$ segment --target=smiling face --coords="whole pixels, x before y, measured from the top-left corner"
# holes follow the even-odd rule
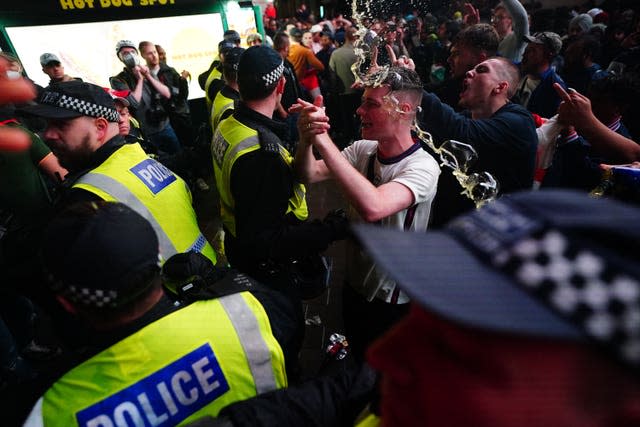
[[[312,34],[309,32],[305,32],[302,37],[302,44],[307,47],[310,48],[311,48],[312,44]]]
[[[363,139],[378,140],[382,140],[387,139],[397,134],[396,128],[399,121],[393,113],[389,104],[385,98],[392,90],[387,84],[376,88],[370,87],[365,88],[361,105],[356,111],[361,120],[361,134]]]

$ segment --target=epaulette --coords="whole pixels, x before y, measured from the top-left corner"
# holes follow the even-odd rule
[[[268,130],[262,128],[258,128],[257,130],[260,142],[261,149],[267,152],[278,153],[280,152],[280,145],[281,141],[274,133]]]

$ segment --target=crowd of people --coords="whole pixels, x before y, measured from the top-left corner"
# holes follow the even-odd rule
[[[18,57],[0,52],[0,391],[19,395],[9,422],[50,426],[196,425],[201,426],[361,425],[534,426],[544,425],[625,426],[640,422],[640,275],[639,264],[640,130],[635,120],[640,84],[640,10],[620,2],[550,10],[513,0],[454,2],[428,12],[410,8],[373,17],[318,19],[303,3],[292,18],[280,19],[272,2],[264,12],[264,35],[226,31],[211,66],[196,77],[206,96],[207,122],[194,124],[187,99],[190,73],[169,67],[164,49],[150,41],[119,40],[114,50],[124,69],[105,88],[66,74],[58,54],[43,52],[39,61],[51,84],[35,88],[24,76]],[[345,337],[335,336],[324,372],[302,382],[299,356],[305,332],[302,302],[322,295],[329,285],[331,265],[325,249],[344,239],[346,252],[342,307]],[[318,219],[308,208],[307,187],[332,179],[347,205]],[[214,185],[221,223],[214,237],[205,235],[191,192],[205,190]]]

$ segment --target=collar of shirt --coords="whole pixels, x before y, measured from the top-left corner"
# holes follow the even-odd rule
[[[271,118],[263,115],[249,108],[244,102],[240,101],[238,107],[234,113],[234,117],[243,123],[253,128],[261,127],[266,128],[273,132],[282,140],[286,134],[287,128],[286,123],[274,120]]]

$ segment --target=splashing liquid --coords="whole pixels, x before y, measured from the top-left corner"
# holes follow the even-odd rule
[[[468,170],[478,158],[476,151],[471,145],[453,140],[447,140],[440,147],[436,147],[429,133],[421,129],[416,121],[414,121],[413,130],[419,139],[424,143],[439,157],[441,166],[445,166],[451,169],[453,175],[461,186],[462,190],[461,194],[472,200],[477,208],[496,198],[499,191],[499,184],[489,172],[478,172],[469,174]]]
[[[445,141],[439,148],[434,144],[431,134],[421,129],[416,119],[414,118],[412,129],[420,140],[426,145],[439,157],[441,166],[445,166],[451,169],[454,176],[462,188],[461,194],[472,200],[477,208],[496,198],[499,191],[499,184],[491,174],[487,172],[468,173],[469,169],[476,161],[478,157],[477,153],[471,145],[453,140]],[[356,62],[351,66],[351,70],[354,75],[356,84],[377,87],[381,86],[387,78],[389,70],[389,65],[380,65],[375,73],[371,74],[362,71],[363,65],[370,61],[373,49],[379,46],[383,48],[380,42],[380,36],[365,26],[364,19],[372,17],[367,12],[371,11],[370,1],[365,0],[363,5],[364,11],[358,11],[358,0],[352,0],[352,17],[359,29],[356,33],[356,41],[354,45],[354,51],[357,58]],[[403,115],[408,114],[400,110],[398,101],[393,91],[385,96],[385,107],[388,111]]]

